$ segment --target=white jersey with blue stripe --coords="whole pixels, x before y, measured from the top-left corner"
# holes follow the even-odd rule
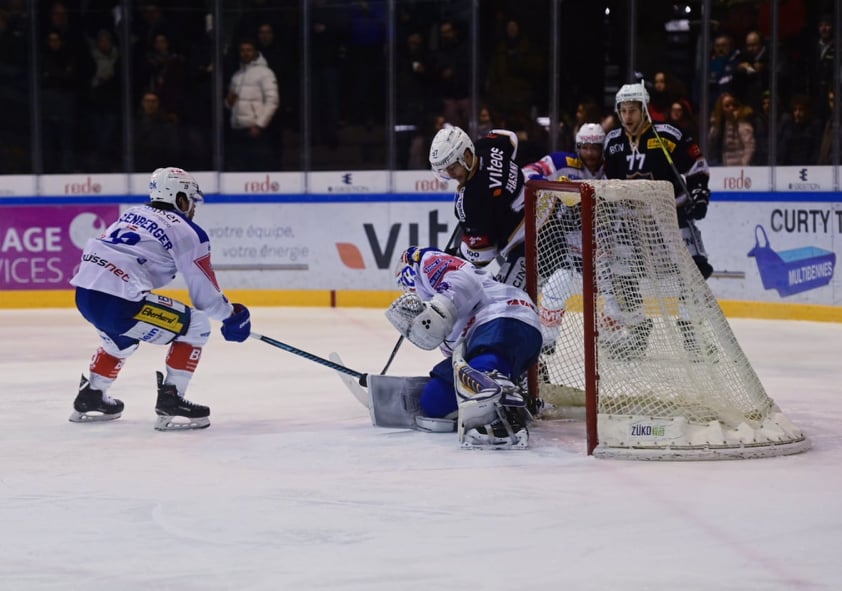
[[[556,169],[556,173],[551,180],[558,180],[565,176],[570,181],[581,180],[601,179],[604,178],[604,164],[601,164],[598,170],[594,172],[588,169],[576,153],[560,152],[551,154]]]
[[[437,294],[442,294],[454,303],[457,319],[452,331],[445,340],[443,348],[452,351],[460,339],[469,339],[477,327],[496,319],[509,318],[521,321],[540,330],[540,322],[536,307],[526,292],[521,289],[496,281],[490,273],[460,258],[435,250],[431,250],[424,253],[419,264],[415,284],[416,293],[421,300],[429,301]]]
[[[180,271],[185,279],[193,306],[219,321],[231,315],[233,307],[221,291],[212,268],[209,237],[204,230],[180,213],[141,204],[128,209],[98,237],[87,242],[78,271],[70,281],[72,285],[113,295],[131,301],[141,301],[150,291],[169,285]]]

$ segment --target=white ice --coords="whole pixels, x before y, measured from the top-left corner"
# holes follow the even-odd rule
[[[463,451],[453,435],[372,428],[367,411],[351,396],[332,370],[253,339],[241,344],[223,342],[216,328],[187,396],[212,408],[209,430],[171,433],[154,432],[154,371],[162,368],[165,348],[145,345],[128,361],[111,393],[125,402],[124,416],[116,422],[83,425],[67,422],[78,381],[99,341],[75,310],[0,310],[0,417],[0,590],[181,590],[531,590],[774,591],[842,589],[842,324],[732,319],[733,329],[770,395],[814,443],[806,454],[778,458],[719,462],[639,462],[588,458],[582,423],[556,422],[533,426],[530,450],[503,452]],[[348,366],[363,372],[380,372],[397,338],[379,309],[253,309],[255,330],[322,357],[338,350]],[[388,372],[394,375],[422,375],[439,357],[405,344]]]

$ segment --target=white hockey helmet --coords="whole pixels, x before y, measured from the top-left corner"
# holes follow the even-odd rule
[[[648,111],[649,95],[644,85],[641,81],[640,83],[624,84],[615,95],[615,110],[619,116],[620,110],[620,105],[625,102],[637,102],[641,103],[641,108],[644,118],[648,119]]]
[[[169,203],[173,205],[178,212],[188,213],[194,204],[203,201],[203,196],[195,179],[191,174],[179,168],[173,167],[157,168],[151,176],[149,184],[149,196],[151,202]],[[189,201],[188,206],[183,210],[178,207],[176,200],[178,193],[183,193]]]
[[[446,180],[451,180],[450,175],[446,172],[447,168],[457,163],[463,165],[467,170],[471,170],[464,157],[465,149],[470,150],[473,156],[475,152],[474,145],[468,134],[458,127],[450,126],[439,130],[432,140],[429,156],[429,160],[433,171],[440,177]]]
[[[575,138],[577,150],[584,145],[598,145],[602,147],[604,143],[606,134],[601,124],[595,123],[586,123],[581,126],[578,131]]]

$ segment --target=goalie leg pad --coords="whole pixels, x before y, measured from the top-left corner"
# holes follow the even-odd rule
[[[430,378],[426,377],[407,377],[376,375],[369,375],[368,380],[368,385],[370,396],[370,416],[374,426],[393,428],[403,428],[418,429],[416,418],[423,415],[420,403],[421,396]]]

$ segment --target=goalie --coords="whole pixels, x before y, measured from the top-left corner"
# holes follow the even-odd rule
[[[462,259],[433,248],[410,247],[401,255],[396,274],[397,283],[404,293],[395,300],[386,313],[388,320],[412,343],[424,350],[440,349],[447,358],[434,367],[420,394],[420,408],[423,415],[434,419],[455,420],[462,446],[486,448],[526,448],[528,440],[525,401],[517,384],[524,373],[538,358],[542,341],[539,318],[535,306],[527,294],[520,289],[498,282],[486,271]]]

